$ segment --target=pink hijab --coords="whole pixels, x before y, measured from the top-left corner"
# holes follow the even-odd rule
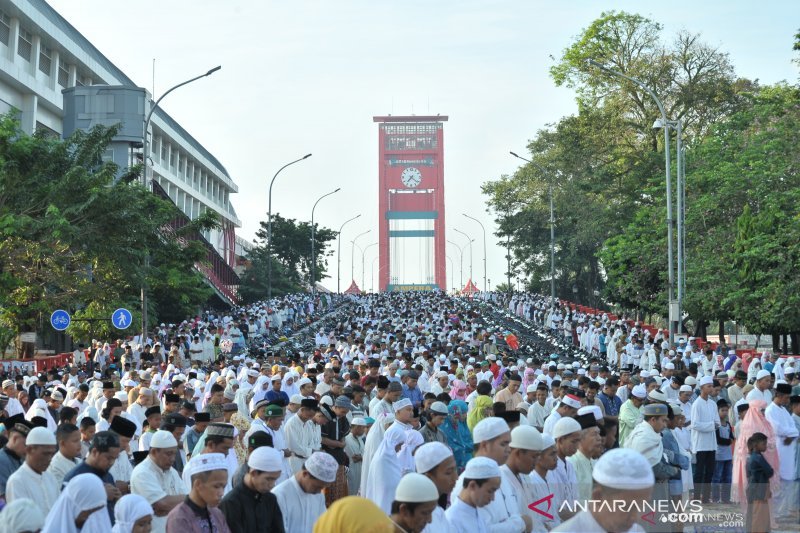
[[[747,448],[747,440],[755,433],[760,432],[767,436],[767,449],[763,455],[775,472],[770,481],[771,489],[774,495],[778,491],[780,482],[779,469],[779,459],[776,444],[776,438],[773,427],[766,419],[764,413],[767,403],[762,400],[754,400],[749,402],[750,406],[746,413],[744,418],[739,424],[739,437],[735,443],[733,466],[733,499],[739,502],[744,508],[748,504],[745,493],[747,484],[746,467],[749,452]]]
[[[534,382],[536,378],[535,374],[535,370],[530,368],[526,368],[524,372],[523,379],[522,387],[520,389],[524,397],[528,386]]]
[[[467,393],[467,385],[463,380],[455,379],[452,383],[452,387],[449,393],[450,397],[454,400],[465,400]]]

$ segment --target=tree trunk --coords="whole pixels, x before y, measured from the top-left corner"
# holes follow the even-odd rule
[[[790,351],[786,353],[791,353],[796,354],[798,351],[798,334],[799,333],[795,332],[790,334],[791,346],[791,351]]]
[[[719,320],[718,325],[718,334],[720,339],[720,343],[722,344],[726,344],[725,339],[724,320]]]
[[[780,350],[780,337],[778,333],[773,332],[771,333],[772,343],[772,351],[777,354]]]

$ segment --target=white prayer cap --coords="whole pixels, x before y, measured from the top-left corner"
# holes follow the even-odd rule
[[[655,482],[654,474],[648,460],[638,451],[628,448],[617,448],[605,452],[597,461],[592,472],[593,479],[599,484],[613,489],[626,490],[638,490],[652,487]]]
[[[692,386],[686,385],[685,384],[681,386],[680,385],[679,392],[692,392],[693,390]]]
[[[44,427],[35,427],[28,432],[25,442],[26,446],[45,445],[49,445],[56,446],[57,444],[55,434]]]
[[[517,410],[524,410],[527,414],[528,409],[530,408],[530,404],[528,402],[522,401],[524,402],[520,402],[517,406]]]
[[[705,376],[701,378],[699,382],[699,386],[701,387],[705,385],[712,385],[713,383],[713,378],[710,376]]]
[[[393,403],[394,412],[396,413],[400,410],[407,407],[412,407],[412,405],[411,401],[407,398],[403,398]]]
[[[447,406],[443,402],[437,401],[430,406],[430,411],[437,414],[443,415],[447,415],[449,414]]]
[[[338,463],[330,454],[323,452],[315,452],[306,460],[304,467],[311,475],[320,480],[327,483],[333,483],[336,479],[338,468]]]
[[[584,375],[586,374],[586,370],[583,368],[579,368],[577,371],[577,373],[580,377],[580,375]]]
[[[649,399],[656,402],[667,402],[668,398],[665,394],[657,389],[655,389],[649,393],[648,396]]]
[[[225,455],[221,453],[203,453],[192,457],[185,467],[185,473],[190,480],[195,475],[204,472],[219,470],[225,470],[227,473],[227,465],[228,463]]]
[[[354,417],[350,423],[351,426],[367,426],[366,421],[364,418],[360,417]]]
[[[57,390],[56,390],[51,393],[51,399],[57,401],[62,401],[65,399],[64,398],[61,392]]]
[[[675,364],[670,362],[665,365],[665,369],[674,370],[675,368]]]
[[[595,418],[597,420],[602,420],[603,416],[602,412],[599,406],[595,405],[591,405],[587,406],[584,406],[579,409],[577,413],[578,415],[582,415],[591,413]]]
[[[270,377],[272,382],[282,380],[282,377],[279,372]]]
[[[646,387],[642,384],[636,386],[632,389],[631,394],[636,397],[642,399],[646,398],[647,394]]]
[[[505,433],[511,431],[506,421],[498,417],[487,417],[478,422],[473,429],[473,441],[476,445],[481,442],[493,439]]]
[[[151,439],[150,448],[168,448],[177,447],[178,443],[177,441],[171,432],[163,430],[157,430],[153,435]]]
[[[526,393],[535,393],[537,389],[537,388],[536,384],[532,384],[534,383],[530,384],[529,384],[526,389]]]
[[[295,384],[299,387],[301,387],[307,384],[311,384],[312,382],[309,378],[305,377],[298,380],[299,381]]]
[[[247,372],[247,376],[250,377],[257,377],[261,374],[257,370],[250,368]]]
[[[432,480],[421,474],[411,472],[402,477],[396,488],[394,500],[398,502],[411,503],[421,503],[425,502],[438,501],[439,497],[439,492]]]
[[[434,441],[422,445],[415,451],[414,456],[416,467],[416,471],[421,474],[431,470],[440,464],[449,457],[453,456],[452,450],[447,446],[440,442]]]
[[[514,428],[511,432],[510,448],[538,451],[542,451],[542,437],[540,432],[532,426],[526,425],[521,425]]]
[[[128,402],[128,393],[124,391],[119,391],[114,394],[114,398],[115,398],[120,401],[126,403]]]
[[[555,439],[553,436],[543,432],[542,437],[542,450],[545,450],[555,445]]]
[[[283,455],[274,448],[267,446],[262,446],[253,450],[248,459],[247,463],[249,468],[263,472],[280,472],[282,469],[282,463]]]
[[[577,432],[581,431],[580,423],[573,418],[567,417],[562,417],[555,425],[552,434],[555,439]]]
[[[448,373],[445,371],[440,371],[436,373],[436,378],[448,377]]]
[[[767,370],[763,370],[762,368],[756,375],[756,380],[759,380],[769,376],[772,374]]]
[[[694,377],[690,376],[688,376],[687,378],[686,376],[684,383],[687,385],[693,386],[697,385],[697,381]]]
[[[566,394],[561,400],[561,404],[562,403],[573,408],[578,409],[581,407],[581,403],[579,399],[575,396],[570,394]]]
[[[475,457],[467,462],[464,473],[464,477],[467,479],[485,479],[502,476],[498,465],[494,460],[487,457]]]
[[[646,370],[642,370],[640,373],[640,377],[645,378],[651,377],[650,376],[650,372]]]
[[[289,403],[294,404],[300,404],[303,398],[300,394],[295,394],[290,397],[290,399]]]

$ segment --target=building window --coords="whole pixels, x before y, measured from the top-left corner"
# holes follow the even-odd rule
[[[45,46],[43,44],[40,48],[39,63],[39,70],[45,74],[49,76],[52,63],[51,56],[51,50]]]
[[[0,13],[0,41],[7,46],[9,45],[11,30],[11,24],[10,17],[4,13]]]
[[[33,38],[31,34],[27,31],[21,28],[19,29],[18,46],[18,55],[24,59],[30,62],[31,58],[32,48],[32,42]]]
[[[66,64],[61,60],[59,61],[58,76],[58,84],[62,87],[66,88],[68,86],[69,76],[69,70]]]

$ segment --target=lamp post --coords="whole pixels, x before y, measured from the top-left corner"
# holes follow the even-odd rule
[[[323,199],[341,190],[338,188],[328,193],[323,195],[317,199],[312,208],[311,225],[311,280],[312,296],[314,296],[316,291],[316,282],[315,275],[316,271],[315,248],[315,231],[314,214],[317,204]]]
[[[373,246],[375,246],[379,243],[377,241],[366,246],[361,250],[362,252],[362,291],[365,285],[365,254],[368,249]]]
[[[465,247],[460,247],[458,244],[453,241],[449,240],[446,241],[451,244],[456,247],[456,248],[459,252],[460,258],[460,283],[459,287],[463,287],[463,248]]]
[[[537,168],[543,174],[548,177],[549,187],[550,219],[550,243],[551,265],[550,273],[551,281],[551,306],[555,306],[555,244],[554,221],[553,181],[548,172],[540,165],[511,151],[510,154],[515,157],[531,164]]]
[[[151,119],[153,114],[158,107],[161,101],[170,93],[179,88],[202,78],[209,76],[222,68],[221,66],[216,66],[205,73],[180,83],[172,87],[160,96],[151,107],[145,119],[143,130],[143,161],[144,165],[143,169],[142,184],[146,190],[151,191],[150,181],[148,178],[148,164],[150,156],[150,144],[148,140],[148,132]],[[141,325],[142,332],[141,343],[143,346],[147,340],[147,326],[148,320],[147,305],[147,296],[146,277],[143,278],[140,297],[142,310]],[[150,258],[149,253],[145,253],[144,262],[144,266],[145,276],[149,268]]]
[[[473,279],[473,263],[472,244],[475,240],[468,235],[468,234],[456,228],[452,228],[457,232],[463,235],[467,238],[470,249],[470,259],[469,276],[470,280],[474,283]]]
[[[449,255],[446,255],[446,259],[449,261],[450,265],[451,278],[451,282],[450,284],[452,288],[454,285],[454,271],[453,262]]]
[[[351,278],[353,282],[355,281],[354,276],[354,250],[356,246],[356,241],[362,236],[367,234],[371,232],[371,230],[366,230],[355,237],[351,242]],[[360,246],[358,250],[361,250]]]
[[[487,258],[486,237],[486,233],[484,225],[476,218],[469,215],[465,213],[461,213],[466,217],[476,222],[481,226],[483,234],[483,246],[484,256],[483,260],[484,266],[484,293],[488,292],[487,291]]]
[[[670,344],[674,344],[675,336],[675,320],[680,320],[680,313],[679,302],[675,301],[674,289],[673,252],[673,237],[672,197],[671,163],[669,126],[669,122],[663,104],[654,91],[641,81],[611,69],[589,58],[588,63],[599,68],[607,73],[629,81],[642,88],[655,102],[661,115],[661,125],[664,130],[665,160],[666,189],[668,256],[668,294],[669,306],[668,313]]]
[[[272,227],[271,206],[272,188],[275,180],[282,170],[283,170],[287,167],[311,157],[312,153],[310,153],[298,159],[290,162],[281,167],[275,174],[270,182],[268,198],[268,237],[267,241],[268,275],[268,299],[271,300],[272,294],[272,289],[271,266],[272,262],[271,249]]]
[[[343,222],[338,233],[337,259],[337,293],[341,294],[340,285],[340,272],[341,262],[340,258],[341,246],[341,234],[344,226],[348,223],[360,217],[362,214],[359,214],[354,217]]]

